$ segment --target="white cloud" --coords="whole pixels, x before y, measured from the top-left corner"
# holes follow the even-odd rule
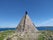
[[[37,25],[40,26],[53,26],[53,18],[50,19],[45,21],[40,23],[40,24]]]

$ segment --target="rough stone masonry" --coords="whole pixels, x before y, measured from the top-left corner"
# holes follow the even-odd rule
[[[10,34],[7,38],[4,39],[7,40],[38,40],[39,33],[37,32],[39,32],[36,28],[36,27],[29,17],[27,12],[26,10],[25,14],[18,25],[16,29],[15,34],[14,32],[11,36]]]

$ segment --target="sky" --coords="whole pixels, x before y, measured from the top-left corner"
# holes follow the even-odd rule
[[[30,17],[32,21],[32,23],[33,21],[35,25],[38,26],[53,26],[53,0],[0,0],[0,28],[3,28],[8,27],[6,28],[12,27],[16,27],[19,23],[22,17],[24,16],[26,10],[28,13],[28,14]]]

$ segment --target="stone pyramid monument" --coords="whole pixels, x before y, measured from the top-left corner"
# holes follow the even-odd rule
[[[36,27],[33,23],[29,17],[27,13],[27,12],[26,10],[25,14],[18,25],[16,29],[15,33],[6,38],[5,40],[38,40],[39,33],[37,32],[39,32],[36,28]]]
[[[26,11],[24,16],[21,20],[19,24],[16,29],[18,29],[15,31],[20,32],[29,32],[27,31],[33,32],[37,32],[39,30],[36,29],[34,24],[29,17],[27,11]]]

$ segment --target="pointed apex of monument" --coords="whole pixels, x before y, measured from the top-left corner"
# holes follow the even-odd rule
[[[25,15],[29,14],[27,13],[29,12],[25,11]]]

